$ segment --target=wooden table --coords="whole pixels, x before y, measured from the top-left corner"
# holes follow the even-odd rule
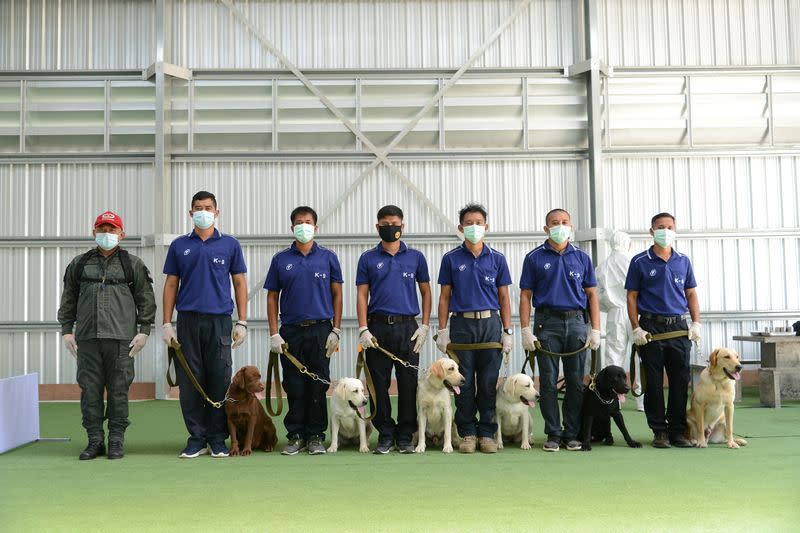
[[[763,406],[781,408],[781,399],[800,399],[800,337],[796,336],[734,336],[733,340],[748,342],[756,342],[760,344],[761,364],[759,371],[759,390],[761,402]]]

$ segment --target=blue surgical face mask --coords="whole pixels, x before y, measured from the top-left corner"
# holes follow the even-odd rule
[[[463,232],[466,240],[473,244],[476,244],[482,240],[485,234],[485,226],[477,224],[476,225],[463,226]]]
[[[208,229],[213,225],[215,220],[214,212],[203,210],[193,212],[192,218],[194,225],[200,229]]]
[[[676,238],[676,233],[669,229],[656,229],[653,235],[655,243],[660,246],[665,248],[672,245]]]
[[[572,230],[571,226],[567,225],[557,225],[549,228],[549,237],[556,243],[560,245],[566,241],[571,237]]]
[[[118,246],[119,240],[119,235],[112,233],[95,233],[95,241],[98,246],[102,249],[108,251],[113,249]]]
[[[315,227],[310,224],[296,224],[293,228],[293,233],[296,240],[302,244],[305,244],[312,240],[314,236],[314,231]]]

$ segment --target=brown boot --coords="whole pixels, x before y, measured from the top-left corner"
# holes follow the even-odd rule
[[[476,439],[475,435],[466,435],[463,439],[459,446],[459,453],[465,453],[470,454],[475,452],[476,448]]]
[[[481,437],[479,440],[480,447],[480,451],[484,453],[496,453],[498,448],[496,440],[490,437]]]
[[[654,438],[652,444],[654,448],[670,448],[671,446],[666,432],[660,431],[655,433]]]

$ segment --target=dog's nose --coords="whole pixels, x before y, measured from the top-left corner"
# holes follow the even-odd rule
[[[743,367],[741,366],[743,365],[736,365],[735,369],[737,373],[738,372],[741,371]]]
[[[462,378],[459,383],[459,386],[463,386],[465,384],[465,380],[466,379]]]

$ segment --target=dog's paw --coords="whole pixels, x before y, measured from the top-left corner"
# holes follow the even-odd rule
[[[415,453],[425,453],[426,449],[427,448],[423,445],[418,445],[415,449]]]
[[[741,438],[736,438],[735,441],[739,446],[746,446],[748,443],[745,439]]]
[[[238,456],[240,453],[238,446],[234,446],[230,448],[229,452],[229,456]]]
[[[442,450],[443,453],[452,453],[453,451],[453,446],[449,444],[447,445],[445,445]]]
[[[696,446],[700,448],[706,448],[708,447],[708,443],[706,440],[702,440],[697,442]]]
[[[252,453],[252,449],[250,448],[244,448],[241,453],[242,456],[250,456]]]
[[[592,446],[591,444],[587,442],[588,443],[583,443],[581,447],[581,451],[592,451]]]
[[[603,442],[604,444],[609,446],[614,444],[614,438],[611,436],[603,438]]]
[[[327,452],[330,453],[337,453],[338,449],[338,446],[337,446],[332,445],[327,448]]]
[[[504,447],[504,445],[502,441],[498,441],[497,444],[498,449],[503,449]]]
[[[640,442],[634,441],[630,441],[626,443],[631,448],[642,448],[642,444]]]
[[[362,453],[369,453],[370,451],[368,445],[363,445],[359,447],[359,452]]]
[[[531,448],[531,443],[529,442],[522,442],[520,448],[524,450],[530,450]]]
[[[727,442],[727,444],[728,448],[733,449],[737,449],[739,448],[739,444],[734,440],[731,440]]]

